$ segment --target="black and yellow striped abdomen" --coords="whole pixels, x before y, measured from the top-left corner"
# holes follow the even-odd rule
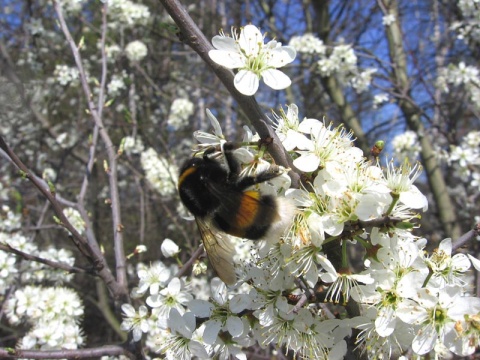
[[[257,191],[246,191],[244,192],[238,192],[236,195],[230,194],[236,197],[236,201],[230,202],[228,206],[222,203],[218,211],[216,211],[213,217],[213,221],[219,229],[229,234],[239,237],[255,240],[261,239],[268,231],[272,224],[278,217],[277,210],[277,204],[274,197],[267,195],[262,195]]]

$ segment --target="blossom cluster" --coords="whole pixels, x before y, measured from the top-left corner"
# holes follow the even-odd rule
[[[352,336],[354,329],[360,332],[356,339],[358,345],[371,359],[392,358],[410,349],[418,355],[433,353],[440,357],[451,351],[460,356],[472,354],[479,344],[480,334],[474,323],[480,312],[480,300],[469,293],[468,273],[471,259],[464,254],[452,254],[452,240],[446,239],[430,254],[425,249],[427,240],[411,234],[419,211],[425,211],[428,206],[427,199],[414,184],[422,168],[404,161],[398,168],[389,160],[385,165],[365,159],[360,149],[354,146],[351,133],[313,118],[300,119],[298,106],[292,104],[273,116],[276,133],[292,157],[294,166],[301,171],[307,180],[301,188],[285,190],[285,181],[272,182],[267,185],[296,205],[296,212],[282,237],[253,243],[237,239],[236,263],[237,283],[229,288],[216,277],[210,283],[210,294],[193,290],[198,282],[206,286],[204,277],[175,277],[175,271],[159,262],[139,271],[140,283],[132,295],[145,301],[137,310],[132,305],[123,305],[124,319],[122,329],[132,331],[136,341],[146,334],[148,349],[165,355],[167,359],[207,358],[212,357],[246,359],[245,349],[255,344],[263,348],[272,345],[306,359],[340,359],[345,356],[347,347],[345,337]],[[243,173],[250,174],[265,170],[265,160],[260,158],[253,147],[238,149],[235,154],[244,165]],[[196,132],[195,136],[200,142],[199,151],[225,142],[219,123],[212,114],[208,112],[215,134]],[[353,243],[365,248],[361,267],[353,269],[347,254]],[[351,300],[357,301],[362,315],[348,318],[345,306]],[[328,258],[325,247],[335,243],[342,255],[339,261]],[[329,306],[319,306],[319,301],[333,305],[340,316],[333,316]],[[302,289],[310,289],[310,295],[302,301]],[[244,139],[253,140],[249,130]]]
[[[108,0],[108,4],[109,10],[108,14],[111,20],[108,23],[110,27],[114,28],[125,27],[129,28],[141,25],[146,25],[150,19],[151,16],[149,8],[145,5],[128,0]]]
[[[122,140],[121,147],[122,151],[124,150],[127,154],[131,155],[132,154],[139,154],[143,152],[144,150],[144,145],[141,139],[139,138],[135,138],[131,136],[127,136]]]
[[[0,298],[4,304],[2,310],[10,324],[16,326],[22,324],[28,326],[28,330],[17,345],[24,349],[76,349],[84,343],[84,339],[80,325],[81,318],[83,314],[83,306],[77,292],[61,285],[73,279],[73,275],[61,270],[52,268],[42,263],[22,259],[18,256],[6,251],[0,251]],[[30,241],[20,231],[21,226],[20,215],[16,214],[7,206],[3,206],[0,212],[0,244],[36,257],[72,266],[75,260],[70,251],[51,247],[45,250],[39,249],[36,243]],[[56,285],[48,287],[37,286],[39,283]],[[17,289],[12,291],[6,296],[11,289]]]
[[[121,92],[122,90],[126,88],[126,85],[124,80],[127,76],[125,71],[124,71],[120,74],[113,74],[110,81],[107,85],[107,89],[109,96],[114,97],[118,96]]]
[[[128,59],[132,62],[138,62],[145,58],[146,57],[148,53],[148,48],[142,41],[136,40],[127,44],[125,48],[125,52]]]
[[[450,64],[446,67],[439,70],[439,74],[437,80],[437,85],[442,91],[446,93],[450,92],[453,88],[462,86],[465,90],[470,98],[472,105],[477,106],[477,110],[479,106],[474,104],[480,104],[480,74],[477,67],[468,65],[461,61],[458,65]]]
[[[53,74],[54,74],[55,79],[61,86],[65,86],[70,84],[74,85],[78,85],[79,83],[79,72],[77,68],[75,67],[70,67],[66,65],[56,65],[56,67]]]
[[[62,7],[64,11],[69,12],[67,13],[75,14],[81,11],[82,7],[85,2],[84,0],[63,0],[59,1],[59,3]]]
[[[174,180],[175,176],[178,172],[178,169],[165,158],[161,156],[152,148],[149,148],[142,152],[140,156],[141,165],[146,174],[146,178],[152,187],[163,196],[167,196],[172,195],[176,192],[176,188]]]
[[[418,158],[420,151],[420,147],[417,135],[414,131],[408,130],[403,133],[399,134],[394,137],[392,141],[392,145],[394,150],[394,155],[398,160],[402,161],[402,159],[408,159],[411,161],[415,160]]]
[[[84,338],[79,324],[83,313],[83,307],[80,299],[77,293],[72,289],[61,287],[49,287],[33,286],[29,285],[15,291],[12,296],[8,298],[4,306],[4,310],[9,322],[13,325],[17,325],[21,323],[26,323],[32,327],[30,329],[19,342],[19,346],[24,349],[56,349],[60,348],[71,349],[76,349],[84,343]]]
[[[449,158],[448,159],[456,171],[461,177],[463,181],[477,191],[480,191],[480,131],[472,130],[464,137],[458,146],[451,146]]]
[[[185,98],[176,98],[172,103],[170,108],[170,112],[168,117],[167,122],[169,126],[176,130],[180,129],[188,125],[188,121],[189,117],[193,114],[194,110],[194,104],[189,100]]]
[[[457,4],[460,11],[462,15],[462,22],[453,22],[452,28],[458,32],[458,38],[464,40],[467,44],[471,42],[474,44],[480,42],[480,21],[479,23],[480,15],[480,11],[477,0],[459,0]]]
[[[14,254],[7,252],[0,252],[0,295],[2,295],[10,286],[16,282],[20,282],[23,284],[45,282],[60,284],[70,281],[73,275],[61,270],[55,269],[40,263],[29,261],[24,261]],[[51,247],[44,250],[38,248],[37,244],[31,241],[20,232],[20,215],[14,213],[9,207],[4,206],[0,212],[0,244],[2,244],[30,255],[31,254],[43,259],[50,260],[72,266],[74,265],[75,259],[70,251],[63,249],[58,249]]]
[[[337,76],[339,80],[354,88],[357,93],[365,91],[369,86],[372,80],[372,76],[376,71],[376,69],[370,68],[364,70],[360,70],[357,65],[358,60],[354,50],[350,44],[341,44],[334,46],[328,50],[321,40],[311,33],[307,33],[300,36],[295,36],[290,40],[289,45],[293,47],[300,53],[308,55],[317,55],[316,65],[318,73],[323,76]]]
[[[295,36],[290,39],[289,45],[295,48],[297,52],[307,54],[312,54],[325,55],[327,50],[326,46],[323,41],[311,33],[306,33],[300,36]]]

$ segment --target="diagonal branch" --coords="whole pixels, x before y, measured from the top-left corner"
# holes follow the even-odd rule
[[[21,257],[26,260],[33,261],[44,264],[50,267],[57,269],[63,270],[69,273],[87,273],[91,275],[98,275],[93,271],[69,265],[65,263],[61,262],[54,261],[36,256],[19,250],[14,248],[7,244],[0,244],[0,250],[12,253]]]
[[[452,250],[457,250],[468,242],[479,236],[480,236],[480,223],[477,223],[474,227],[474,228],[470,230],[461,236],[455,241],[454,242],[452,246]]]
[[[75,359],[98,358],[108,355],[109,356],[117,356],[124,355],[130,359],[135,360],[136,358],[134,355],[121,346],[115,345],[109,345],[96,348],[69,350],[26,350],[10,348],[0,348],[0,358],[16,359],[18,358],[41,359]]]
[[[0,149],[2,149],[27,179],[44,195],[51,204],[53,210],[63,226],[73,235],[70,237],[80,251],[93,265],[98,274],[105,282],[114,296],[118,298],[127,296],[123,288],[117,283],[110,270],[106,265],[105,260],[101,252],[92,248],[84,237],[77,231],[64,214],[62,207],[56,197],[56,194],[49,189],[40,179],[30,172],[26,166],[6,143],[0,134]]]
[[[269,145],[268,150],[277,164],[291,169],[295,169],[292,160],[281,144],[268,119],[253,96],[246,96],[240,93],[234,86],[234,76],[231,70],[225,68],[217,64],[210,59],[208,52],[214,48],[187,12],[184,6],[177,0],[159,0],[180,29],[180,38],[196,52],[211,69],[224,85],[238,104],[262,139],[274,139]],[[288,173],[292,180],[292,187],[298,187],[299,181],[299,175],[292,170]]]

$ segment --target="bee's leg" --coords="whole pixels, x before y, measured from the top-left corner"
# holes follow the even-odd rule
[[[243,190],[248,187],[257,184],[267,181],[276,177],[280,176],[283,172],[280,167],[276,165],[272,165],[266,170],[254,176],[245,176],[238,180],[238,176],[242,170],[240,162],[234,157],[233,152],[242,146],[242,143],[236,142],[227,142],[223,144],[222,150],[229,168],[229,175],[228,180],[233,184],[240,190]]]
[[[267,181],[277,177],[283,174],[283,170],[279,166],[275,165],[271,165],[268,169],[254,176],[249,176],[243,177],[237,182],[236,187],[240,190],[246,189],[247,187]]]
[[[229,180],[234,180],[240,173],[242,169],[241,170],[241,165],[235,158],[233,154],[234,151],[242,146],[242,144],[238,142],[227,142],[223,144],[222,148],[229,170]]]
[[[216,153],[214,152],[220,151],[218,147],[219,146],[210,146],[204,150],[203,155],[204,159],[209,159],[211,154]]]

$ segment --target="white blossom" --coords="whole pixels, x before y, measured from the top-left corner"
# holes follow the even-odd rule
[[[377,94],[374,96],[373,103],[373,107],[374,109],[378,108],[379,105],[384,103],[388,101],[389,97],[388,94],[384,93],[380,93],[382,94]]]
[[[422,168],[418,163],[412,168],[408,162],[404,162],[399,169],[395,169],[392,162],[390,162],[387,167],[387,172],[386,176],[387,186],[391,189],[392,193],[398,196],[400,202],[414,209],[422,209],[426,211],[428,207],[428,202],[426,198],[413,183],[420,175]]]
[[[142,60],[147,56],[148,52],[147,46],[141,41],[137,40],[136,40],[127,44],[125,48],[125,53],[128,59],[133,62],[138,62]]]
[[[69,207],[63,210],[64,215],[75,229],[75,230],[81,234],[85,231],[85,222],[82,217],[80,213],[76,209]]]
[[[124,151],[128,154],[139,154],[143,152],[144,150],[144,146],[143,141],[139,138],[135,138],[130,136],[126,136],[123,140],[123,147]]]
[[[158,316],[162,318],[166,317],[170,312],[170,310],[174,308],[181,314],[185,313],[184,307],[188,302],[192,300],[192,295],[187,290],[184,283],[181,279],[174,277],[169,282],[167,286],[155,294],[151,294],[146,300],[146,304],[155,310]]]
[[[124,316],[121,326],[122,331],[132,331],[134,341],[138,341],[142,338],[142,333],[146,333],[149,329],[148,316],[148,310],[146,306],[140,306],[137,312],[132,305],[128,304],[123,304],[122,309]]]
[[[140,25],[146,25],[149,20],[151,15],[148,6],[128,0],[108,0],[108,15],[113,21],[108,22],[109,26],[113,28],[122,27],[132,27]]]
[[[166,257],[172,257],[179,253],[180,249],[176,243],[170,239],[166,238],[162,243],[161,246],[161,250],[162,254]]]
[[[148,267],[144,267],[139,269],[137,273],[139,279],[139,283],[138,288],[134,289],[135,297],[140,296],[144,294],[148,291],[153,295],[158,294],[161,288],[165,287],[171,277],[171,273],[169,269],[161,262],[158,261],[153,263]]]
[[[300,36],[295,36],[290,39],[289,45],[297,51],[297,52],[309,54],[317,54],[324,55],[326,52],[326,47],[322,41],[312,33],[306,33]]]
[[[357,57],[354,51],[350,45],[346,44],[342,44],[334,47],[329,57],[320,59],[317,64],[319,72],[323,76],[329,76],[335,73],[346,74],[351,73],[355,73],[357,68]]]
[[[447,286],[441,290],[434,290],[430,288],[423,288],[418,290],[418,295],[413,299],[404,299],[402,306],[397,310],[397,314],[405,323],[417,325],[418,330],[412,344],[412,348],[415,353],[422,355],[431,351],[438,342],[445,344],[446,335],[450,333],[455,334],[457,330],[455,328],[455,321],[460,321],[469,315],[477,315],[480,311],[480,299],[471,297],[462,297],[458,287]]]
[[[173,195],[176,191],[176,175],[178,171],[175,165],[171,164],[167,159],[159,155],[153,148],[149,148],[141,153],[140,161],[146,177],[151,186],[163,196],[168,196]]]
[[[6,303],[5,310],[9,322],[13,324],[17,324],[23,321],[30,327],[25,336],[19,341],[19,345],[24,346],[29,349],[50,349],[57,348],[76,349],[84,344],[84,339],[81,327],[79,325],[80,320],[84,313],[83,305],[77,293],[71,289],[60,287],[50,287],[30,286],[30,285],[15,291]]]
[[[79,83],[79,72],[77,68],[75,67],[70,67],[66,65],[56,65],[53,75],[54,75],[55,79],[61,86],[65,86],[70,84],[73,85],[78,85]]]
[[[389,26],[394,23],[396,19],[394,14],[388,14],[384,16],[383,16],[382,20],[382,24],[385,26]]]
[[[183,98],[177,98],[172,102],[169,115],[167,122],[169,126],[176,130],[180,129],[188,125],[188,121],[189,117],[193,114],[194,110],[194,104],[190,100]]]
[[[291,79],[282,72],[276,69],[291,63],[295,59],[296,53],[294,48],[287,46],[282,46],[279,42],[272,40],[264,45],[264,37],[261,33],[258,28],[253,25],[247,25],[240,30],[240,34],[237,33],[235,29],[232,29],[232,37],[228,37],[223,34],[215,36],[211,41],[216,50],[210,50],[209,55],[212,60],[218,64],[230,69],[239,69],[234,79],[234,84],[237,90],[243,94],[249,96],[253,95],[258,91],[260,77],[264,80],[266,85],[276,90],[282,90],[291,85]]]
[[[421,149],[418,140],[417,135],[414,131],[408,130],[403,133],[397,135],[393,138],[392,143],[393,149],[394,147],[395,157],[400,161],[404,161],[404,159],[408,159],[410,161],[416,161],[419,155]]]
[[[118,96],[122,90],[126,88],[126,85],[124,81],[124,78],[126,74],[116,75],[118,74],[113,74],[111,79],[109,83],[107,85],[107,89],[109,96],[114,97]]]

